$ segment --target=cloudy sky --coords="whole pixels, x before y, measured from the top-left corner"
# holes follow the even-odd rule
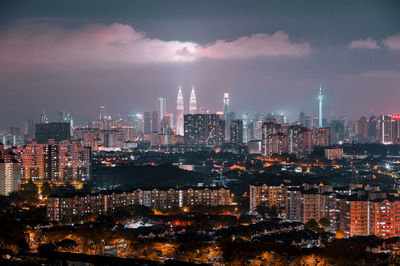
[[[104,104],[111,115],[119,112],[124,116],[133,113],[156,109],[158,97],[167,97],[167,111],[174,112],[178,86],[182,86],[187,108],[191,86],[196,88],[198,106],[204,106],[212,111],[221,110],[223,93],[228,91],[231,96],[231,109],[238,114],[245,112],[252,113],[284,112],[293,121],[301,110],[312,116],[317,116],[317,89],[321,82],[326,96],[325,117],[345,115],[352,120],[364,115],[387,113],[400,113],[400,1],[232,1],[155,1],[151,0],[133,1],[59,1],[55,0],[33,1],[3,0],[0,4],[0,130],[12,126],[22,126],[25,120],[39,120],[40,111],[45,110],[51,120],[56,119],[56,111],[69,110],[77,122],[83,123],[97,117],[97,107]]]

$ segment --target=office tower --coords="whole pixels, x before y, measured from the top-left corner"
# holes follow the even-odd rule
[[[223,104],[223,109],[225,124],[225,141],[228,142],[229,142],[230,138],[230,130],[229,111],[229,105],[230,101],[229,97],[229,93],[224,93]]]
[[[154,133],[158,133],[159,131],[159,116],[157,111],[153,111],[152,114],[152,122],[151,120],[152,128],[152,132]]]
[[[306,122],[306,117],[304,112],[302,112],[299,114],[298,125],[303,126],[305,126]]]
[[[35,135],[35,124],[33,120],[30,120],[26,122],[25,127],[25,135],[29,138],[33,138]]]
[[[364,116],[363,116],[357,121],[356,134],[358,141],[358,143],[366,143],[368,140],[368,122],[366,117]]]
[[[375,142],[377,141],[378,133],[378,127],[377,129],[378,124],[377,119],[374,115],[372,115],[369,120],[368,123],[368,141],[371,142]]]
[[[45,124],[48,123],[48,120],[44,111],[43,110],[40,116],[40,122],[41,124]]]
[[[128,116],[128,123],[131,127],[132,126],[133,131],[132,133],[132,137],[136,139],[138,138],[142,138],[143,137],[144,129],[143,114],[139,113],[135,114],[133,114]]]
[[[35,140],[39,143],[46,143],[50,140],[55,140],[53,141],[57,142],[68,140],[71,140],[71,133],[70,124],[65,122],[52,122],[54,123],[40,124],[36,124]]]
[[[192,87],[191,95],[190,96],[189,109],[189,113],[192,114],[196,114],[197,112],[196,97],[194,87]]]
[[[59,122],[63,122],[65,121],[65,117],[66,115],[65,111],[59,111],[57,114],[57,121]]]
[[[319,109],[318,126],[319,128],[323,128],[323,120],[322,107],[322,103],[323,99],[322,88],[320,84],[319,95],[318,93]]]
[[[356,121],[349,121],[346,128],[345,128],[347,136],[350,142],[350,143],[357,142],[358,142],[357,138],[358,128],[357,130],[358,124],[358,120]]]
[[[150,112],[145,112],[144,115],[144,134],[150,134],[152,129],[151,128],[151,121]]]
[[[392,116],[390,115],[381,115],[380,118],[379,125],[380,133],[379,131],[379,136],[381,143],[386,144],[391,144],[393,143],[392,134]]]
[[[225,128],[224,121],[220,119],[219,115],[215,114],[197,114],[193,115],[184,115],[184,141],[186,145],[201,146],[207,145],[216,146],[220,146],[223,144]]]
[[[396,144],[400,143],[400,115],[392,115],[392,139],[393,143],[397,143]]]
[[[249,141],[248,123],[248,117],[247,113],[245,113],[242,115],[243,127],[243,142],[246,143]]]
[[[330,139],[331,143],[336,144],[342,144],[345,138],[345,121],[343,120],[333,120],[331,121],[330,130]]]
[[[39,144],[34,142],[25,146],[20,146],[12,151],[17,154],[22,167],[22,174],[24,179],[27,180],[32,179],[33,181],[40,180],[69,181],[79,181],[83,182],[89,180],[91,176],[91,149],[82,145],[80,141],[64,141],[66,142],[55,144]]]
[[[166,112],[161,122],[160,127],[161,128],[159,132],[165,132],[165,130],[170,131],[172,129],[171,126],[171,122],[170,120],[171,118],[168,112]]]
[[[160,123],[163,118],[164,118],[166,111],[166,98],[164,97],[160,97],[158,100],[159,105],[159,109],[158,112],[159,117],[158,119]]]
[[[172,113],[168,113],[169,117],[169,119],[170,125],[169,125],[172,130],[175,129],[174,118],[174,114]]]
[[[233,144],[239,144],[243,143],[243,121],[239,119],[235,120],[232,120],[230,124],[230,137],[231,135],[230,142]]]
[[[8,195],[12,192],[19,190],[20,185],[21,181],[21,167],[14,154],[5,150],[3,145],[0,144],[0,195]]]
[[[105,114],[105,108],[104,106],[100,106],[99,109],[99,121],[104,121],[106,119]]]
[[[176,129],[177,135],[183,136],[184,134],[184,104],[182,91],[180,86],[179,88],[177,99],[176,120]]]

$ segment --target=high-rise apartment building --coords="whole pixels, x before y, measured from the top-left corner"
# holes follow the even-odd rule
[[[8,195],[13,192],[18,190],[20,188],[21,178],[21,167],[19,162],[14,154],[4,149],[4,145],[0,144],[0,195]]]
[[[63,141],[65,142],[57,143],[41,144],[34,142],[25,146],[20,146],[13,150],[17,154],[22,167],[22,177],[26,180],[31,179],[34,181],[50,180],[59,181],[88,181],[91,177],[91,149],[81,145],[80,141]]]
[[[265,122],[262,127],[262,155],[267,158],[271,158],[275,154],[281,155],[285,153],[294,154],[297,156],[301,156],[309,154],[313,151],[313,133],[310,129],[296,125],[294,126],[289,126],[286,124],[280,124],[275,122],[269,121],[271,122]]]
[[[317,128],[314,132],[314,146],[329,146],[330,144],[330,133],[329,129],[321,128]]]
[[[74,216],[82,216],[86,214],[104,214],[120,207],[124,207],[134,205],[142,205],[148,207],[166,210],[173,208],[179,208],[185,206],[224,206],[233,204],[233,196],[228,189],[222,188],[200,188],[178,189],[171,188],[164,190],[156,189],[146,190],[139,189],[129,192],[116,193],[109,191],[105,191],[93,194],[88,194],[83,196],[77,195],[65,195],[48,197],[47,206],[47,216],[50,220],[57,221],[71,221]]]
[[[41,143],[46,143],[50,140],[54,140],[55,142],[66,141],[71,140],[71,130],[70,123],[62,122],[52,122],[54,123],[36,124],[35,138],[36,142]]]
[[[265,204],[268,207],[275,207],[279,208],[285,218],[287,199],[287,188],[284,184],[278,185],[268,185],[264,184],[260,186],[254,185],[250,185],[250,212],[255,212],[257,207],[261,204]]]
[[[230,124],[230,142],[233,144],[239,144],[243,143],[243,121],[239,119],[235,120],[232,120]]]
[[[205,145],[216,146],[222,146],[224,139],[224,121],[220,119],[219,115],[215,114],[197,114],[193,115],[184,115],[184,136],[185,144],[190,145],[201,146]]]

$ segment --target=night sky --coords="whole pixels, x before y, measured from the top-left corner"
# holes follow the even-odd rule
[[[203,106],[212,111],[222,110],[223,91],[231,94],[231,109],[239,115],[243,112],[253,113],[284,112],[292,120],[297,119],[299,111],[304,111],[313,117],[317,115],[317,91],[321,82],[326,97],[324,115],[329,118],[344,114],[350,119],[357,119],[362,115],[370,115],[373,108],[375,115],[400,113],[400,1],[193,1],[88,1],[31,1],[1,0],[0,5],[0,130],[12,126],[23,126],[25,120],[39,120],[40,111],[45,110],[51,121],[55,120],[57,110],[71,111],[76,123],[84,123],[97,117],[98,106],[104,105],[112,116],[119,112],[124,115],[157,109],[157,97],[167,97],[167,111],[175,111],[178,86],[182,86],[187,110],[191,87],[195,86],[198,107]]]

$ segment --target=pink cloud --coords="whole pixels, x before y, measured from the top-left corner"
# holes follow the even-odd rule
[[[308,42],[294,43],[290,42],[288,34],[282,31],[279,31],[272,35],[263,34],[261,33],[252,35],[248,37],[241,37],[231,42],[228,42],[223,40],[219,40],[212,44],[203,47],[199,47],[197,51],[197,57],[218,59],[241,58],[245,58],[263,56],[273,57],[278,56],[302,56],[310,54],[310,48]]]
[[[380,48],[378,44],[377,45],[377,41],[372,39],[373,38],[368,38],[364,40],[361,40],[363,39],[353,41],[349,44],[348,48],[351,49],[378,49]]]
[[[399,71],[391,70],[378,70],[376,71],[369,71],[358,74],[359,77],[367,79],[400,79],[400,73]]]
[[[393,50],[400,50],[400,34],[398,34],[396,35],[390,36],[383,40],[382,43],[386,45],[388,47]]]
[[[110,25],[90,24],[75,28],[64,28],[48,24],[37,24],[18,26],[11,28],[0,34],[0,61],[12,65],[26,65],[89,64],[111,64],[116,63],[137,64],[175,62],[189,62],[198,60],[203,58],[214,59],[245,58],[261,56],[297,56],[308,55],[310,51],[308,42],[296,43],[290,42],[289,37],[286,33],[279,31],[272,35],[262,34],[257,34],[246,37],[241,37],[231,42],[219,40],[212,44],[203,47],[197,43],[176,41],[166,41],[147,37],[145,33],[139,32],[128,25],[115,23]]]
[[[381,82],[383,80],[396,80],[396,81],[400,79],[400,72],[395,70],[374,70],[372,71],[367,71],[363,72],[353,75],[345,75],[341,77],[346,81],[359,80],[377,81]]]

